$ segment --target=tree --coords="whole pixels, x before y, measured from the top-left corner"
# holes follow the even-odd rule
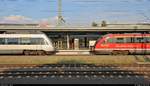
[[[92,27],[98,27],[98,24],[96,22],[92,22]]]
[[[103,20],[101,24],[101,27],[106,27],[107,25],[107,24],[105,20]]]

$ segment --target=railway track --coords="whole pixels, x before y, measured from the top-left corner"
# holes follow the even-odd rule
[[[144,61],[143,63],[137,55],[134,55],[135,59],[136,59],[138,64],[141,65],[149,65],[150,63],[150,56],[148,55],[143,55],[140,57],[144,59]]]
[[[7,84],[20,83],[18,84],[27,83],[32,83],[30,84],[36,83],[40,84],[41,83],[118,83],[125,84],[123,83],[136,84],[150,84],[150,68],[149,70],[150,65],[148,64],[141,64],[123,65],[103,65],[85,64],[49,64],[45,65],[25,64],[20,65],[18,64],[14,65],[9,64],[7,65],[0,65],[0,83]]]
[[[146,62],[150,62],[150,56],[146,55],[143,56],[146,61]]]
[[[89,64],[53,64],[49,65],[39,65],[41,66],[33,65],[0,65],[0,78],[11,77],[16,77],[20,76],[24,77],[31,76],[29,77],[36,76],[70,76],[68,75],[75,76],[133,76],[146,76],[150,78],[150,68],[149,70],[150,65],[130,65],[112,66],[106,66],[102,65],[100,66]]]
[[[0,68],[9,67],[7,68],[12,67],[12,68],[19,67],[26,67],[24,68],[31,67],[57,67],[55,68],[60,67],[85,67],[89,68],[89,67],[91,68],[94,67],[92,68],[97,67],[113,67],[111,68],[116,67],[150,67],[150,64],[117,64],[111,65],[113,64],[109,65],[111,64],[43,64],[45,65],[41,64],[0,64]]]

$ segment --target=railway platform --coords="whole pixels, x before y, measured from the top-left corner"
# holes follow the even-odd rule
[[[90,50],[60,50],[55,54],[58,55],[90,55]]]

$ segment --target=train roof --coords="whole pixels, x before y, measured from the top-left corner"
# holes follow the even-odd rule
[[[34,38],[45,37],[47,35],[43,34],[0,34],[0,38],[6,38],[10,37],[8,38],[21,37],[27,37]]]
[[[5,34],[44,34],[44,33],[40,31],[30,30],[22,30],[24,31],[17,30],[9,30],[11,31],[6,31],[2,33]]]
[[[41,27],[35,24],[31,25],[33,24],[24,24],[26,25],[22,24],[24,25],[16,24],[3,24],[1,25],[0,26],[0,31],[16,30],[29,30],[42,31],[46,31],[53,32],[53,31],[57,32],[55,31],[60,32],[64,31],[67,32],[71,32],[75,31],[82,32],[84,31],[89,32],[93,31],[94,32],[117,32],[115,31],[119,32],[118,31],[122,32],[126,31],[127,32],[132,32],[141,31],[139,32],[145,31],[149,32],[150,30],[150,24],[107,24],[107,26],[105,27],[97,26],[99,27],[85,26],[53,26]]]
[[[150,34],[145,33],[147,34],[135,33],[126,33],[128,34],[124,33],[126,34],[108,34],[104,36],[116,36],[114,37],[121,36],[150,36]]]

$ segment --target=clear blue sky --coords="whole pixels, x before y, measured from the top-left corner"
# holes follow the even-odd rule
[[[66,24],[75,25],[87,25],[94,21],[97,22],[101,22],[99,21],[105,20],[111,23],[135,23],[150,22],[150,0],[62,0],[62,16],[63,14],[65,21],[66,19]],[[57,16],[57,0],[0,0],[0,18],[1,20],[5,17],[12,15],[18,15],[27,17],[32,19],[32,21],[39,21],[43,19],[47,19],[51,22],[53,22],[55,17]]]

